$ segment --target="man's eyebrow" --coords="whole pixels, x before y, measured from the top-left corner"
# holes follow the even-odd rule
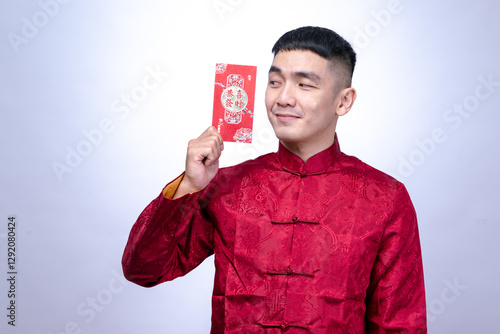
[[[292,76],[295,77],[304,78],[309,79],[318,84],[319,83],[321,82],[321,77],[317,74],[313,72],[307,71],[295,71],[297,72],[292,72]],[[282,70],[279,68],[275,66],[271,66],[269,73],[275,73],[283,75],[282,74]]]
[[[311,80],[317,84],[320,83],[321,79],[319,75],[313,72],[305,71],[297,71],[299,72],[294,72],[291,74],[295,77],[300,77],[305,78]]]
[[[269,73],[276,73],[281,74],[282,70],[281,72],[281,69],[273,65],[273,67],[272,65],[269,71]]]

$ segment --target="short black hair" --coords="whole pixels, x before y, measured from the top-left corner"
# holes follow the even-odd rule
[[[330,61],[334,70],[339,68],[342,73],[336,73],[341,76],[340,80],[343,81],[343,88],[350,87],[356,61],[356,54],[349,42],[332,30],[323,27],[305,26],[290,31],[281,36],[275,44],[272,49],[275,57],[281,51],[305,50],[309,50]]]

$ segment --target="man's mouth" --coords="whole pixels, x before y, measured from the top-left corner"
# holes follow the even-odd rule
[[[284,112],[275,112],[274,114],[277,119],[282,122],[287,122],[296,120],[300,118],[301,117],[294,113]]]

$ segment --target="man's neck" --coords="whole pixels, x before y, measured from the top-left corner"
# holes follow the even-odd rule
[[[311,157],[318,153],[323,151],[328,148],[334,143],[335,137],[330,141],[332,142],[320,143],[311,144],[305,143],[292,143],[280,141],[283,146],[293,153],[299,157],[305,162]]]

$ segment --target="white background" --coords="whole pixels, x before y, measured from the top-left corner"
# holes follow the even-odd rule
[[[151,1],[2,0],[0,7],[0,180],[0,332],[5,333],[190,333],[209,333],[210,324],[210,299],[213,280],[213,259],[209,259],[187,276],[147,290],[122,280],[120,259],[131,227],[141,210],[157,195],[165,184],[182,172],[187,141],[202,132],[211,122],[215,62],[258,65],[254,144],[227,144],[221,165],[229,165],[278,149],[265,115],[263,99],[273,43],[286,31],[306,24],[330,27],[352,42],[359,56],[353,83],[359,94],[353,110],[339,121],[338,133],[342,150],[405,182],[418,213],[425,272],[430,333],[500,333],[499,278],[500,171],[499,144],[500,83],[499,2],[454,0],[300,1],[239,0]],[[7,325],[7,217],[15,214],[18,221],[16,327]],[[143,80],[148,80],[150,91],[143,88]],[[156,71],[156,82],[148,74]],[[127,108],[126,96],[133,96]]]

